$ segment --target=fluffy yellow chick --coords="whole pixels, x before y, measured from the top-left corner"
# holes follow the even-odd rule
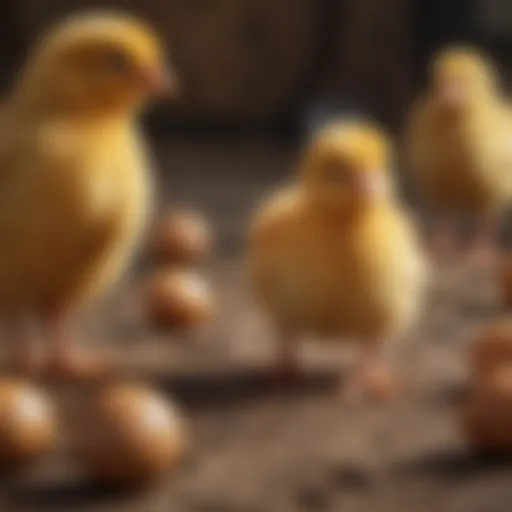
[[[358,342],[362,349],[361,361],[344,391],[350,396],[374,392],[373,386],[388,374],[382,357],[387,341],[398,337],[416,319],[425,279],[426,267],[409,219],[397,203],[391,185],[390,145],[380,130],[370,124],[356,120],[333,124],[320,133],[308,150],[298,180],[275,193],[261,206],[255,217],[250,238],[249,261],[251,283],[256,299],[272,320],[278,330],[280,349],[279,369],[287,374],[297,371],[296,340],[302,333]]]
[[[495,237],[496,221],[510,195],[512,155],[512,126],[510,113],[499,90],[497,73],[489,58],[474,49],[461,47],[454,47],[442,51],[433,59],[427,91],[416,103],[412,109],[407,129],[409,158],[422,198],[431,214],[436,217],[432,241],[436,250],[445,253],[453,251],[453,223],[460,214],[471,214],[477,221],[477,231],[472,252],[472,259],[478,263],[485,263],[495,252],[493,245]]]
[[[160,43],[149,27],[127,15],[114,13],[90,13],[68,19],[50,31],[31,55],[15,87],[6,98],[0,110],[0,237],[3,241],[0,253],[0,312],[9,323],[18,361],[26,369],[34,364],[32,340],[27,330],[27,318],[34,318],[42,322],[43,332],[51,346],[49,369],[69,375],[90,375],[104,366],[97,358],[83,357],[70,342],[69,322],[80,308],[109,289],[120,276],[128,263],[146,222],[151,190],[144,144],[136,122],[140,106],[154,94],[160,94],[170,84]]]

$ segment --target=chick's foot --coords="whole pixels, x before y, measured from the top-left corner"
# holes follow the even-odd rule
[[[453,234],[442,231],[431,234],[427,244],[429,253],[435,261],[441,264],[446,263],[456,258],[458,251],[457,244]]]
[[[493,242],[489,240],[478,240],[469,251],[468,259],[471,266],[478,268],[487,268],[493,266],[497,262],[499,250]]]
[[[271,368],[271,375],[272,379],[284,384],[292,383],[296,381],[300,378],[301,374],[298,352],[298,348],[296,345],[296,341],[293,336],[282,334],[279,346],[279,352],[277,356],[277,360]]]
[[[385,403],[394,399],[398,390],[398,385],[396,380],[386,367],[379,365],[369,365],[365,367],[359,368],[346,380],[342,382],[340,390],[340,398],[344,403],[351,404],[362,402],[368,400],[372,402]]]

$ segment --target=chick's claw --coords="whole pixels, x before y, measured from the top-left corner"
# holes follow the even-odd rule
[[[469,261],[472,266],[478,268],[485,268],[493,266],[496,262],[498,258],[498,249],[492,241],[488,240],[483,240],[476,242],[470,250],[469,255]]]
[[[454,259],[456,255],[457,251],[456,241],[454,239],[453,235],[445,232],[433,233],[429,238],[428,243],[428,249],[430,253],[437,262],[444,263]]]
[[[344,403],[351,404],[362,402],[368,400],[373,402],[384,403],[392,401],[396,396],[398,389],[397,381],[395,379],[387,369],[375,366],[358,371],[351,375],[348,381],[343,381],[340,391],[340,395],[341,399]]]

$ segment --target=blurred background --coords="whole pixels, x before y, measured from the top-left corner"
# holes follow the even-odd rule
[[[148,0],[117,0],[108,3],[90,0],[11,0],[3,3],[1,41],[3,83],[7,82],[34,40],[43,28],[65,14],[86,7],[121,7],[140,14],[155,24],[165,37],[184,82],[184,95],[177,105],[157,109],[150,121],[161,129],[208,133],[252,131],[271,132],[288,135],[299,131],[305,112],[317,109],[316,105],[326,100],[366,110],[396,128],[411,94],[421,80],[428,56],[438,45],[451,40],[473,41],[490,49],[506,63],[511,45],[512,7],[508,0],[312,0]]]

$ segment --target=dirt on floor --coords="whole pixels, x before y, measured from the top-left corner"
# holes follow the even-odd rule
[[[347,370],[344,347],[324,347],[307,342],[303,349],[304,375],[295,385],[284,387],[273,384],[266,374],[272,359],[272,332],[254,312],[245,289],[240,255],[245,227],[252,207],[264,190],[288,174],[292,151],[269,145],[194,145],[174,142],[160,149],[162,204],[189,204],[207,213],[216,230],[219,243],[216,255],[203,271],[214,285],[221,308],[216,322],[198,335],[171,335],[146,329],[129,308],[136,288],[129,284],[94,317],[119,357],[119,362],[138,377],[154,384],[180,405],[189,422],[192,444],[185,466],[151,489],[127,493],[88,485],[66,450],[66,443],[32,471],[6,476],[0,496],[0,511],[175,512],[298,512],[302,511],[385,512],[509,512],[512,506],[512,462],[482,459],[470,450],[458,429],[458,411],[465,394],[466,350],[478,325],[503,313],[495,292],[491,273],[478,272],[456,265],[436,269],[422,320],[396,349],[396,367],[405,386],[397,400],[389,405],[358,405],[350,408],[340,403],[337,392],[339,380]],[[53,388],[62,408],[69,405],[68,389]]]

